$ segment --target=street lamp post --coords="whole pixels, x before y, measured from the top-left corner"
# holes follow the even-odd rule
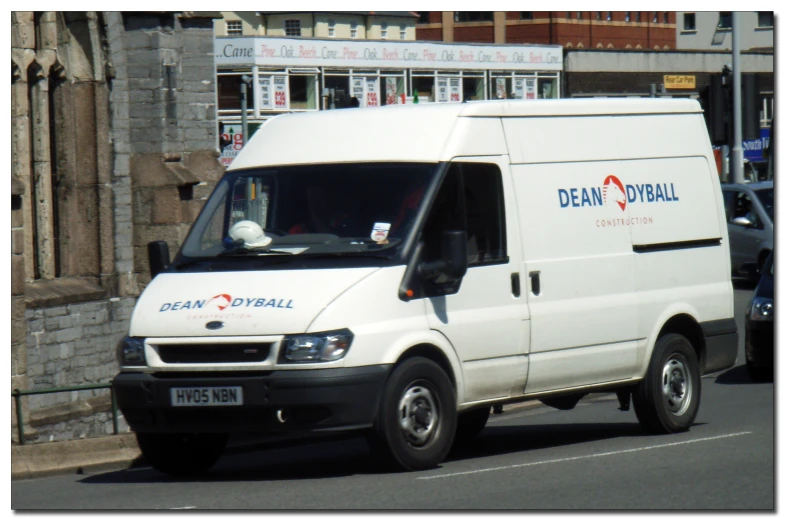
[[[249,139],[248,133],[247,110],[247,86],[252,82],[252,78],[244,74],[241,78],[241,121],[243,140],[243,147],[246,145]]]
[[[743,170],[742,126],[741,95],[741,75],[740,52],[740,17],[738,12],[734,11],[732,14],[732,77],[733,85],[732,92],[733,128],[732,165],[732,177],[734,183],[744,183]]]

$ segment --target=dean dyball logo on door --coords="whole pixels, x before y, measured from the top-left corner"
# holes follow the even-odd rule
[[[228,294],[218,294],[209,299],[199,299],[183,300],[163,303],[158,312],[174,312],[186,310],[198,310],[223,311],[228,308],[233,311],[238,310],[246,310],[249,308],[262,308],[293,309],[293,299],[281,298],[245,297],[233,297]]]
[[[623,184],[619,178],[613,175],[608,175],[601,186],[595,187],[569,188],[570,189],[558,188],[559,203],[561,208],[603,207],[612,208],[618,207],[624,213],[629,204],[641,204],[670,203],[679,201],[674,183],[656,183]],[[655,219],[650,215],[637,215],[633,217],[618,217],[611,215],[604,215],[605,218],[596,219],[595,224],[598,228],[645,225],[653,224]]]
[[[656,184],[648,183],[624,185],[615,175],[608,175],[601,186],[597,187],[567,188],[558,188],[559,203],[562,208],[571,207],[618,206],[623,212],[630,203],[631,204],[667,202],[678,202],[679,198],[676,193],[674,183],[660,183]]]

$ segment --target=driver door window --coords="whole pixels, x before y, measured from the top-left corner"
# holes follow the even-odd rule
[[[762,229],[762,223],[755,210],[752,199],[745,192],[738,192],[737,194],[735,207],[731,220],[741,217],[748,219],[752,225],[751,227],[757,229]]]

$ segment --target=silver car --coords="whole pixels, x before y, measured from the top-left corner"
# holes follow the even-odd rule
[[[733,274],[756,278],[763,267],[773,247],[774,231],[774,189],[772,181],[744,184],[722,184],[729,235],[731,258],[731,269]]]

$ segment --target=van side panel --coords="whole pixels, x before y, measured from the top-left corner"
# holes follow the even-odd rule
[[[638,338],[633,256],[629,229],[623,226],[600,227],[597,223],[607,210],[603,202],[603,181],[615,167],[615,162],[605,161],[512,165],[513,179],[521,230],[524,261],[520,273],[527,286],[531,325],[531,340],[529,374],[525,392],[530,393],[629,378],[635,369]],[[596,156],[615,154],[613,140],[606,140]],[[539,279],[540,293],[535,295],[533,284],[535,277]],[[534,125],[526,134],[537,131],[537,121]],[[516,134],[507,132],[508,141]]]

